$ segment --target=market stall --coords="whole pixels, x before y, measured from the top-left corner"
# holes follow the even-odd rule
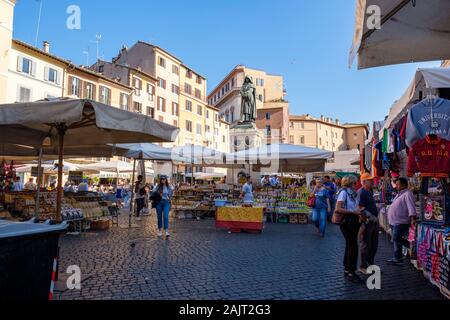
[[[58,174],[56,220],[61,221],[62,197],[62,182],[64,150],[65,146],[73,146],[94,145],[102,146],[117,143],[152,142],[173,142],[180,130],[172,126],[145,116],[118,109],[96,102],[88,100],[59,99],[50,101],[46,100],[30,103],[19,103],[0,106],[0,128],[4,134],[0,135],[0,144],[20,144],[38,149],[42,148],[44,142],[46,139],[53,149],[58,151]]]
[[[261,233],[263,230],[263,225],[264,207],[259,207],[226,206],[217,208],[216,219],[216,227],[228,229],[231,233],[237,232],[241,232],[243,231],[253,233]]]
[[[412,263],[435,285],[439,287],[446,296],[450,298],[447,281],[442,280],[447,278],[450,253],[450,238],[448,234],[450,223],[450,187],[449,183],[450,167],[450,102],[448,92],[450,85],[450,69],[435,68],[437,69],[419,69],[407,90],[400,100],[394,104],[381,130],[368,141],[364,155],[363,170],[368,171],[378,179],[379,191],[380,225],[389,234],[391,233],[388,215],[389,208],[395,196],[395,191],[391,183],[392,179],[400,176],[409,178],[410,190],[414,193],[416,201],[416,211],[419,218],[418,224],[411,227],[409,238]]]

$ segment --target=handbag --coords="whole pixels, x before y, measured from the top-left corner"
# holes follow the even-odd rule
[[[160,193],[158,188],[157,188],[151,193],[150,198],[150,199],[153,203],[157,203],[161,201],[162,199],[162,197]]]
[[[310,208],[314,208],[316,204],[316,196],[314,195],[310,195],[307,200],[306,203],[306,205]]]
[[[344,223],[345,219],[345,215],[344,215],[340,213],[336,212],[336,207],[335,209],[332,216],[332,223],[337,225],[341,225]],[[347,207],[347,199],[348,195],[346,192],[345,205],[345,210]],[[347,191],[343,191],[341,192],[345,192]]]

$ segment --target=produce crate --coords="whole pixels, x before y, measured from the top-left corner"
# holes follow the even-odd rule
[[[105,220],[101,219],[103,220],[96,220],[91,222],[91,230],[100,230],[98,231],[104,230],[108,230],[110,227],[110,222],[109,220]]]

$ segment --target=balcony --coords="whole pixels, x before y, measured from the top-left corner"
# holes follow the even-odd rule
[[[195,91],[193,92],[191,91],[190,93],[186,91],[185,90],[184,88],[180,88],[179,92],[189,96],[190,97],[192,97],[194,99],[201,100],[203,103],[207,104],[207,98],[206,96],[202,94],[203,95],[197,96],[195,95]]]

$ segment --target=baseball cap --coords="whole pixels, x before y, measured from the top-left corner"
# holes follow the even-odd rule
[[[363,173],[361,176],[360,181],[373,180],[374,180],[374,176],[373,178],[369,173]]]

